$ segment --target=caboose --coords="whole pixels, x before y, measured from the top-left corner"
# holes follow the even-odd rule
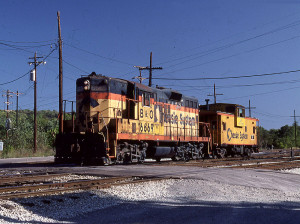
[[[235,156],[235,155],[250,156],[252,152],[258,152],[258,135],[257,130],[258,124],[258,119],[250,117],[245,117],[245,107],[237,104],[215,103],[217,104],[209,104],[200,106],[200,112],[199,116],[201,121],[210,123],[210,128],[212,140],[212,153],[214,157]]]
[[[186,96],[175,90],[159,87],[152,88],[139,83],[121,79],[108,77],[93,73],[86,77],[79,78],[76,83],[76,122],[64,121],[64,133],[57,134],[55,162],[62,162],[69,161],[84,164],[98,164],[144,162],[145,158],[152,158],[159,161],[163,158],[171,158],[175,160],[185,160],[202,158],[210,153],[210,131],[208,123],[200,122],[198,100],[193,97]]]

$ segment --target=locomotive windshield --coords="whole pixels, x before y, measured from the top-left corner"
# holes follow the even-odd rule
[[[107,92],[108,90],[108,80],[103,78],[102,79],[96,78],[98,79],[83,78],[77,80],[77,86],[76,90],[77,92],[78,93],[86,91],[90,91],[89,90],[93,92]]]

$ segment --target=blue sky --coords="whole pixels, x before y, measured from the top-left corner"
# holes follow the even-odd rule
[[[48,64],[39,66],[37,70],[38,102],[38,110],[58,109],[58,52],[55,45],[57,41],[57,24],[56,13],[60,10],[63,42],[64,99],[75,100],[75,81],[82,75],[86,75],[94,71],[99,74],[131,80],[140,73],[133,65],[148,66],[150,53],[153,52],[153,66],[160,66],[164,68],[153,72],[153,78],[168,78],[169,80],[153,79],[154,85],[165,86],[181,91],[185,94],[197,97],[203,105],[208,94],[212,94],[214,82],[218,92],[224,94],[217,97],[217,102],[241,104],[247,106],[250,99],[253,107],[252,115],[260,119],[260,125],[268,129],[293,124],[293,110],[300,116],[300,104],[298,100],[300,89],[300,72],[248,78],[216,80],[175,80],[179,78],[208,78],[251,75],[291,71],[300,69],[300,2],[296,1],[271,0],[255,1],[234,1],[154,0],[150,1],[140,0],[81,1],[77,0],[52,1],[1,1],[0,2],[0,90],[18,91],[24,93],[19,99],[20,109],[33,109],[33,85],[28,75],[10,84],[4,84],[25,74],[33,68],[28,63],[36,50],[38,56],[46,56],[53,52],[46,60]],[[13,96],[11,108],[16,108],[15,99]],[[6,106],[2,102],[1,110]],[[147,77],[147,71],[142,74]]]

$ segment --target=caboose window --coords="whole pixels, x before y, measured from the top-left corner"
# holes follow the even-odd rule
[[[226,123],[224,122],[222,122],[224,132],[225,130],[226,132]]]
[[[189,107],[189,100],[186,100],[186,105],[184,106]]]
[[[239,108],[238,111],[238,116],[240,117],[244,117],[244,110],[241,108]]]

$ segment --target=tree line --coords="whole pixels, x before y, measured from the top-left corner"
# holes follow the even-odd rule
[[[300,127],[299,127],[296,122],[296,144],[295,141],[295,122],[292,126],[286,125],[278,129],[273,129],[267,130],[262,127],[259,127],[259,134],[258,132],[259,138],[259,145],[261,149],[268,149],[272,148],[283,149],[289,149],[296,146],[299,147],[300,145]]]

